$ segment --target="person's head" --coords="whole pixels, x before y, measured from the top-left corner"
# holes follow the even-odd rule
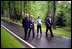
[[[51,18],[51,14],[49,14],[49,18]]]
[[[33,15],[31,15],[31,19],[33,19]]]
[[[51,18],[51,14],[47,14],[49,15],[47,17]]]
[[[49,13],[47,16],[47,19],[52,17],[51,16]]]
[[[29,14],[25,14],[25,17],[29,18]]]
[[[40,18],[39,15],[38,18]]]
[[[29,18],[31,18],[31,15],[29,13]]]

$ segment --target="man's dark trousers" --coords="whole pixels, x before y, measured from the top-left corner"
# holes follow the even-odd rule
[[[48,29],[50,31],[52,38],[53,36],[53,34],[51,26],[46,26],[46,38],[48,35],[47,36]]]

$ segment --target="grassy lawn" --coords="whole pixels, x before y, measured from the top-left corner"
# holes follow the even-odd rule
[[[23,48],[25,47],[18,42],[20,41],[18,41],[11,35],[2,27],[1,28],[1,48]]]
[[[71,27],[65,27],[63,28],[56,28],[56,30],[53,29],[53,32],[55,35],[64,36],[71,38]],[[14,23],[18,25],[23,25],[19,22],[15,22],[11,20],[8,19],[10,18],[4,17],[6,18],[1,18],[3,19],[9,22],[10,22]],[[46,26],[44,25],[42,25],[42,32],[45,32],[46,30]],[[37,24],[35,22],[35,30],[37,30]]]

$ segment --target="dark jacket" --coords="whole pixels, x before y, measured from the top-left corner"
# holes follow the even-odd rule
[[[22,24],[23,28],[24,28],[28,29],[29,25],[29,22],[27,17],[26,17],[22,19]]]
[[[50,23],[50,21],[47,17],[46,22],[46,26],[51,27],[52,23]]]
[[[34,28],[34,22],[31,20],[29,20],[29,28]]]

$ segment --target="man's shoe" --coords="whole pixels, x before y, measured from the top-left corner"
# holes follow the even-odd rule
[[[45,36],[48,37],[48,35]]]
[[[54,37],[54,35],[51,35],[51,37]]]

